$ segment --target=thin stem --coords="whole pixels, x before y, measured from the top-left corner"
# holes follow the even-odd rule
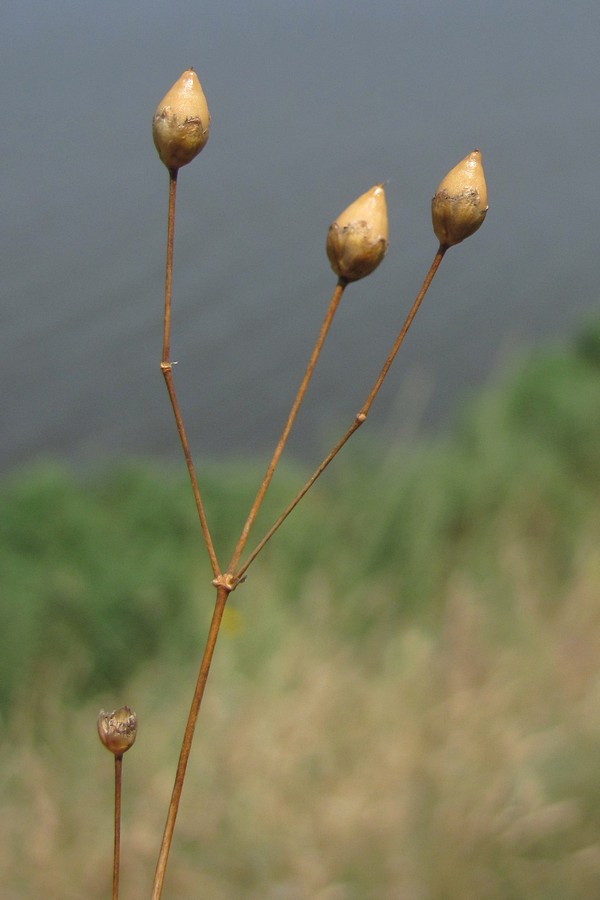
[[[174,414],[176,425],[185,459],[202,531],[214,576],[218,577],[220,573],[219,567],[208,525],[204,508],[187,438],[184,427],[174,387],[170,363],[161,363],[161,367]]]
[[[426,276],[392,348],[372,389],[366,401],[358,414],[357,418],[361,418],[360,425],[365,420],[372,404],[385,378],[414,318],[448,248],[447,246],[440,245]]]
[[[122,766],[123,754],[116,754],[114,758],[115,766],[115,792],[114,815],[114,840],[112,900],[118,900],[119,888],[120,856],[120,833],[121,809]]]
[[[172,378],[172,365],[170,358],[171,307],[175,216],[177,177],[178,170],[170,170],[167,243],[163,330],[163,344],[161,366],[174,415],[179,436],[185,459],[203,535],[214,576],[218,576],[220,572],[202,501],[199,487],[183,422]]]
[[[235,574],[238,580],[242,577],[251,564],[288,516],[306,494],[353,434],[365,421],[371,406],[386,376],[416,314],[447,249],[447,246],[440,245],[428,272],[389,354],[366,400],[353,422],[344,435],[323,460],[305,484],[250,554]]]
[[[246,544],[249,534],[272,478],[304,396],[343,293],[348,281],[340,277],[335,287],[324,319],[304,375],[289,413],[288,418],[278,442],[273,455],[244,525],[228,568],[228,572],[233,572]]]
[[[185,730],[164,832],[156,869],[151,900],[157,900],[161,897],[168,859],[189,757],[198,716],[222,619],[228,595],[231,588],[225,579],[216,579],[217,592],[215,605]]]
[[[164,307],[162,363],[168,363],[170,356],[170,337],[173,259],[177,182],[178,170],[169,170],[169,188],[167,234],[167,242],[165,276]]]
[[[236,573],[236,578],[241,579],[251,564],[288,516],[302,499],[325,469],[347,441],[353,432],[363,423],[356,418],[352,425],[343,437],[324,459],[303,487],[296,496],[282,513],[249,555]]]

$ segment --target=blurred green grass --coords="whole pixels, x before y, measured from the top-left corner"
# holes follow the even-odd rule
[[[230,600],[209,686],[176,840],[168,897],[357,899],[600,897],[600,603],[600,327],[592,324],[568,347],[557,347],[523,362],[502,384],[483,393],[449,438],[404,450],[367,440],[348,448],[263,552]],[[140,739],[128,758],[123,896],[147,897],[196,663],[212,605],[212,588],[186,478],[142,463],[80,476],[51,465],[6,479],[1,486],[0,706],[3,719],[3,808],[0,877],[5,897],[106,897],[110,870],[110,771],[94,733],[96,709],[130,703],[141,717]],[[206,505],[217,549],[228,556],[262,471],[240,465],[208,468],[203,474]],[[290,467],[277,475],[261,520],[267,526],[305,478]]]

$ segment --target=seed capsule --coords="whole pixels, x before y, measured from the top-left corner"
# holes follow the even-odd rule
[[[110,713],[101,710],[98,716],[97,723],[98,733],[101,741],[107,749],[117,756],[121,755],[129,749],[135,741],[137,734],[137,716],[129,707],[125,706]]]
[[[161,159],[170,171],[175,171],[193,160],[204,147],[209,137],[210,116],[206,100],[196,73],[191,67],[182,74],[158,105],[153,118],[152,128],[154,143]]]
[[[351,204],[329,227],[326,245],[327,256],[334,271],[339,277],[347,282],[356,281],[368,275],[379,265],[388,248],[388,230],[387,209],[383,185],[376,185]]]
[[[434,231],[442,246],[449,247],[459,243],[475,232],[483,223],[488,209],[487,202],[487,190],[483,170],[480,151],[476,149],[466,157],[446,175],[440,184],[432,200],[432,219]]]

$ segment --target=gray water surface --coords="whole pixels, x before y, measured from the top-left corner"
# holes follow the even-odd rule
[[[180,457],[160,370],[167,177],[151,143],[150,122],[156,103],[186,67],[195,65],[213,114],[210,141],[200,157],[179,175],[172,353],[178,390],[194,453],[217,458],[262,454],[271,447],[282,425],[335,282],[323,251],[327,227],[340,211],[375,182],[385,181],[390,217],[390,250],[378,273],[347,290],[291,442],[292,455],[319,457],[363,403],[437,248],[430,226],[430,198],[442,176],[474,147],[481,147],[489,191],[489,216],[477,235],[449,252],[370,416],[370,428],[389,440],[448,423],[472,392],[533,346],[569,335],[597,306],[600,7],[594,2],[491,3],[373,0],[219,2],[19,2],[4,7],[0,32],[2,193],[0,354],[2,369],[0,472],[51,456],[76,464],[137,456]]]

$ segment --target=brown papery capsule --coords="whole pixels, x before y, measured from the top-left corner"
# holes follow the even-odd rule
[[[327,256],[334,271],[339,277],[347,282],[356,281],[370,274],[381,262],[388,248],[388,224],[385,194],[382,184],[378,184],[354,201],[329,227],[326,245]]]
[[[99,737],[104,746],[116,756],[120,756],[132,746],[137,736],[137,716],[129,707],[125,706],[110,713],[101,710],[98,716],[97,725]]]
[[[432,219],[434,231],[442,247],[449,247],[459,243],[476,231],[484,221],[488,209],[487,200],[487,192],[480,151],[475,149],[447,174],[440,184],[432,200]]]
[[[182,74],[158,105],[153,118],[152,128],[154,143],[161,159],[170,171],[175,171],[193,160],[205,146],[209,136],[210,117],[207,102],[196,73],[191,67]]]

